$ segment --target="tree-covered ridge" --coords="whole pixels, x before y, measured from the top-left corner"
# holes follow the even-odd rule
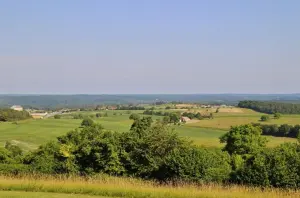
[[[1,122],[12,121],[17,121],[31,118],[31,115],[26,111],[18,111],[11,109],[0,109],[0,122],[3,121]]]
[[[259,112],[271,114],[277,113],[288,114],[299,114],[300,112],[300,104],[286,103],[279,102],[265,101],[256,101],[246,100],[244,101],[240,101],[238,105],[239,107],[244,108],[248,108]]]

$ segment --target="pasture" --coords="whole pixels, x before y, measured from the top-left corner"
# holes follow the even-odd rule
[[[58,136],[63,135],[69,131],[79,127],[82,120],[80,119],[72,119],[72,115],[66,114],[60,119],[56,119],[50,118],[42,120],[31,120],[21,121],[16,124],[9,122],[0,123],[0,142],[3,146],[6,141],[12,141],[21,147],[26,150],[31,150],[36,148],[40,145],[50,140],[54,140]],[[208,120],[200,120],[196,122],[189,123],[179,126],[172,126],[179,134],[181,136],[186,137],[194,142],[195,144],[207,147],[219,147],[223,146],[219,142],[219,137],[225,133],[233,125],[245,124],[253,122],[259,122],[260,117],[262,114],[249,110],[241,109],[241,112],[220,112],[214,114],[214,119]],[[95,122],[102,124],[107,129],[122,132],[129,130],[132,122],[129,118],[130,113],[137,113],[141,114],[144,111],[128,111],[105,111],[108,115],[108,117],[94,118]],[[286,123],[291,124],[300,124],[300,115],[285,115],[278,120],[271,120],[263,123],[278,124]],[[268,136],[269,141],[268,146],[272,147],[284,142],[294,142],[297,140],[290,138],[284,138]],[[84,115],[95,115],[98,111],[93,111],[91,112],[79,112]],[[153,116],[154,120],[163,117]]]

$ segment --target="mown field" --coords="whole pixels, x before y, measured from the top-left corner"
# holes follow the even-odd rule
[[[32,120],[20,121],[17,125],[10,122],[0,123],[0,143],[3,144],[7,141],[12,141],[27,150],[31,150],[48,141],[53,140],[58,136],[62,135],[80,126],[81,120],[79,119],[72,119],[72,115],[65,115],[60,119],[56,119],[50,118],[42,120]],[[253,122],[259,122],[260,117],[262,114],[249,110],[239,109],[237,114],[235,109],[233,112],[220,112],[214,114],[214,119],[208,120],[201,120],[194,122],[185,124],[181,126],[174,126],[175,129],[181,136],[186,137],[195,142],[195,144],[202,145],[208,147],[219,147],[223,146],[219,142],[219,137],[227,131],[233,125],[247,124]],[[104,111],[108,113],[108,117],[94,118],[95,121],[103,125],[107,129],[114,130],[120,132],[128,131],[133,121],[129,119],[129,113],[141,113],[144,111]],[[264,123],[275,124],[281,124],[285,123],[290,124],[300,124],[300,115],[285,115],[278,120],[271,119],[271,120]],[[295,139],[287,138],[272,137],[268,136],[269,141],[268,146],[275,146],[281,143],[295,141]],[[79,112],[85,115],[94,115],[98,112]],[[162,118],[157,116],[153,116],[154,119]],[[205,109],[196,111],[206,111]]]
[[[6,177],[1,176],[0,179],[0,197],[22,197],[27,198],[32,197],[61,198],[65,197],[70,198],[76,197],[81,198],[102,198],[113,197],[136,198],[143,198],[147,197],[152,198],[227,198],[231,197],[240,198],[260,197],[263,198],[288,197],[300,197],[299,191],[291,190],[286,190],[270,188],[261,189],[261,188],[237,186],[231,185],[232,186],[210,185],[200,185],[182,184],[176,187],[169,185],[161,185],[148,181],[144,181],[137,179],[108,177],[108,176],[91,179],[85,179],[77,177],[66,179],[67,178],[41,177],[36,178],[28,177],[22,177],[20,178]]]

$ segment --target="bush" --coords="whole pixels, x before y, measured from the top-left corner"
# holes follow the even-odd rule
[[[177,149],[173,150],[166,158],[165,163],[162,167],[160,171],[160,176],[162,176],[164,180],[174,180],[178,179],[190,182],[190,181],[195,182],[222,182],[227,181],[230,177],[231,170],[230,161],[230,157],[227,152],[223,152],[216,150],[208,150],[204,148],[190,147],[191,148]]]
[[[56,114],[55,116],[54,114],[54,119],[61,119],[61,115]]]
[[[274,115],[274,119],[280,119],[281,118],[281,114],[279,113],[275,113]]]
[[[15,175],[13,176],[20,175],[25,175],[29,173],[32,173],[33,171],[31,166],[22,164],[0,164],[0,174],[3,175]]]
[[[82,128],[83,127],[93,126],[94,125],[94,121],[90,118],[87,118],[83,119],[83,120],[81,124]]]
[[[263,115],[263,117],[262,115],[260,121],[264,121],[263,122],[271,120],[269,119],[271,118],[267,115]]]
[[[129,119],[133,120],[137,120],[141,118],[140,117],[139,114],[134,113],[130,115]]]
[[[25,120],[26,119],[32,118],[30,114],[26,111],[17,111],[10,109],[0,109],[0,122],[13,121]]]

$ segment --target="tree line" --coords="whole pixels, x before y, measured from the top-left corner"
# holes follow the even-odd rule
[[[225,145],[223,149],[211,149],[196,146],[191,142],[179,136],[172,128],[160,121],[154,122],[151,117],[140,117],[135,119],[129,131],[120,133],[104,129],[101,125],[94,123],[91,119],[83,120],[82,127],[69,132],[65,135],[59,137],[55,140],[42,145],[36,150],[25,154],[17,146],[7,143],[5,147],[0,149],[0,172],[24,173],[69,174],[89,175],[99,173],[104,173],[117,176],[130,176],[157,180],[161,182],[170,182],[225,183],[246,184],[260,186],[268,186],[294,188],[300,188],[300,143],[286,143],[274,148],[266,148],[267,139],[261,136],[262,132],[260,126],[246,125],[232,127],[229,132],[220,137],[220,141]]]
[[[0,109],[0,122],[13,121],[25,120],[26,119],[32,118],[30,114],[26,111],[18,111],[11,109]]]
[[[300,104],[284,103],[280,102],[264,101],[256,101],[246,100],[244,101],[240,101],[238,104],[239,107],[243,108],[247,108],[260,112],[270,114],[278,113],[287,114],[299,114],[300,112]]]
[[[264,135],[268,135],[278,137],[285,137],[298,138],[300,134],[300,125],[294,125],[296,126],[286,124],[278,125],[270,125],[257,123],[253,123],[254,126],[258,126],[262,131],[263,136]]]
[[[145,110],[145,107],[139,106],[122,106],[118,105],[116,109],[117,110]]]

